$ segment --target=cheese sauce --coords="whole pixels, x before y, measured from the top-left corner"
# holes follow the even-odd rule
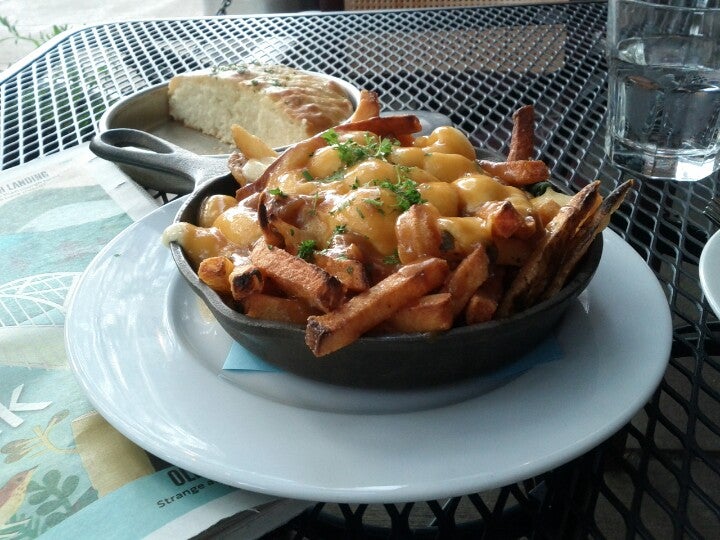
[[[547,212],[549,195],[533,200],[525,190],[507,185],[483,173],[474,158],[474,151],[468,139],[454,127],[442,127],[427,137],[418,137],[412,147],[401,147],[367,133],[349,133],[326,139],[330,143],[299,162],[298,167],[269,177],[264,194],[265,207],[275,232],[284,239],[285,249],[296,254],[301,243],[311,240],[317,251],[333,247],[333,239],[339,234],[349,234],[359,239],[374,261],[397,255],[396,223],[399,215],[414,204],[427,204],[436,208],[438,226],[444,237],[444,247],[458,257],[470,253],[478,243],[488,246],[512,245],[517,252],[518,242],[494,242],[491,224],[481,211],[486,204],[498,201],[509,201],[524,221],[538,219],[536,206]],[[198,221],[200,227],[184,224],[173,225],[166,231],[165,240],[179,242],[194,262],[209,256],[235,251],[245,253],[263,234],[256,209],[225,196],[213,196],[206,201]],[[521,263],[520,256],[513,253],[504,259]]]

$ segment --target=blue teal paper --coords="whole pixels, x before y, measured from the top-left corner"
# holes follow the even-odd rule
[[[505,378],[517,375],[532,368],[533,366],[562,359],[563,354],[562,349],[556,337],[551,335],[530,352],[511,364],[486,376],[496,378]],[[254,372],[279,372],[280,370],[264,361],[254,354],[250,352],[234,341],[224,363],[223,369],[228,370]]]

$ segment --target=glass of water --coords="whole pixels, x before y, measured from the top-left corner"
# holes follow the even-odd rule
[[[720,0],[609,0],[607,43],[609,68],[606,150],[613,162],[621,168],[648,178],[693,181],[705,178],[720,168]]]

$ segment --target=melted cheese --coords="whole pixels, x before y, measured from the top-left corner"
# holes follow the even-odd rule
[[[436,178],[441,181],[451,182],[463,175],[473,173],[479,173],[479,168],[475,161],[461,155],[455,154],[433,153],[425,156],[424,160],[423,169]]]
[[[335,147],[323,147],[307,157],[296,156],[290,169],[271,176],[266,189],[266,202],[274,217],[273,228],[283,237],[287,250],[294,254],[302,241],[313,240],[317,249],[331,248],[338,230],[349,233],[367,250],[364,257],[375,260],[396,253],[398,246],[396,224],[403,204],[408,205],[401,187],[413,179],[423,203],[431,206],[442,234],[452,245],[447,247],[454,257],[469,254],[478,243],[488,246],[493,245],[492,223],[478,211],[485,205],[497,201],[510,201],[523,216],[533,217],[541,201],[530,199],[525,191],[505,184],[478,171],[475,161],[467,156],[466,140],[458,130],[442,129],[413,147],[395,147],[386,158],[365,158],[345,168]],[[213,249],[224,253],[229,245],[244,252],[262,235],[256,211],[244,204],[230,206],[226,198],[207,202],[209,216],[216,216],[208,230],[185,225],[168,230],[167,238],[178,242],[196,258],[212,255]],[[507,260],[514,262],[527,248],[506,241]],[[362,145],[367,143],[367,135],[363,133],[343,134],[342,141],[351,139]],[[211,220],[207,216],[200,221],[207,225]],[[230,207],[219,211],[225,203]]]
[[[460,177],[453,182],[460,198],[461,212],[467,215],[475,214],[486,202],[509,200],[518,212],[527,216],[533,215],[534,208],[526,192],[521,189],[503,184],[494,178],[481,174],[471,174]]]
[[[384,255],[389,255],[395,252],[397,245],[395,233],[395,225],[399,212],[393,208],[396,202],[395,196],[389,190],[376,187],[368,187],[356,189],[340,199],[337,207],[338,211],[321,219],[328,219],[336,225],[345,225],[348,230],[366,237],[372,246],[380,253]]]
[[[449,233],[453,240],[452,251],[464,254],[469,254],[479,242],[480,243],[487,246],[492,244],[492,239],[491,224],[484,219],[477,217],[443,217],[438,220],[438,224],[442,232]]]
[[[460,198],[458,190],[453,184],[445,182],[435,181],[421,184],[418,189],[423,199],[434,206],[439,212],[441,216],[458,216],[460,208]]]
[[[238,203],[234,197],[228,195],[216,194],[208,197],[202,202],[199,212],[197,223],[199,227],[212,227],[216,219],[228,209],[237,205]]]
[[[174,223],[163,231],[162,241],[167,245],[172,242],[177,242],[181,245],[188,255],[192,263],[196,266],[203,260],[210,257],[220,255],[231,255],[237,246],[231,246],[225,236],[217,229],[213,227],[207,228],[200,227],[187,223]]]
[[[476,156],[475,150],[470,142],[464,134],[456,128],[449,126],[442,126],[434,130],[430,135],[423,137],[418,137],[415,141],[415,146],[421,148],[426,153],[458,154],[470,160],[474,160]]]
[[[243,205],[237,205],[220,214],[212,224],[218,230],[231,242],[239,246],[248,247],[256,240],[262,236],[262,232],[258,223],[257,212]],[[186,247],[184,243],[181,244]]]

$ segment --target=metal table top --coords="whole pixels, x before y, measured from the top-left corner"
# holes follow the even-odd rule
[[[187,71],[211,65],[243,61],[276,62],[339,76],[358,86],[377,91],[386,109],[425,109],[445,113],[479,145],[506,153],[513,110],[526,103],[535,104],[540,154],[558,180],[577,190],[589,178],[600,178],[605,192],[619,183],[625,176],[608,162],[603,148],[607,69],[604,57],[605,3],[573,3],[567,4],[402,11],[328,13],[135,21],[94,26],[64,34],[0,76],[0,143],[3,169],[89,141],[104,110],[120,98]],[[710,538],[720,535],[720,325],[705,301],[699,284],[698,261],[703,246],[716,228],[701,212],[710,198],[718,195],[717,174],[697,183],[639,181],[636,196],[616,213],[610,227],[627,241],[654,270],[668,298],[674,324],[672,355],[663,381],[648,404],[615,437],[565,466],[513,486],[448,500],[381,507],[320,504],[287,526],[297,538],[334,537],[341,528],[360,537],[436,537],[521,536],[537,538],[582,537]]]

